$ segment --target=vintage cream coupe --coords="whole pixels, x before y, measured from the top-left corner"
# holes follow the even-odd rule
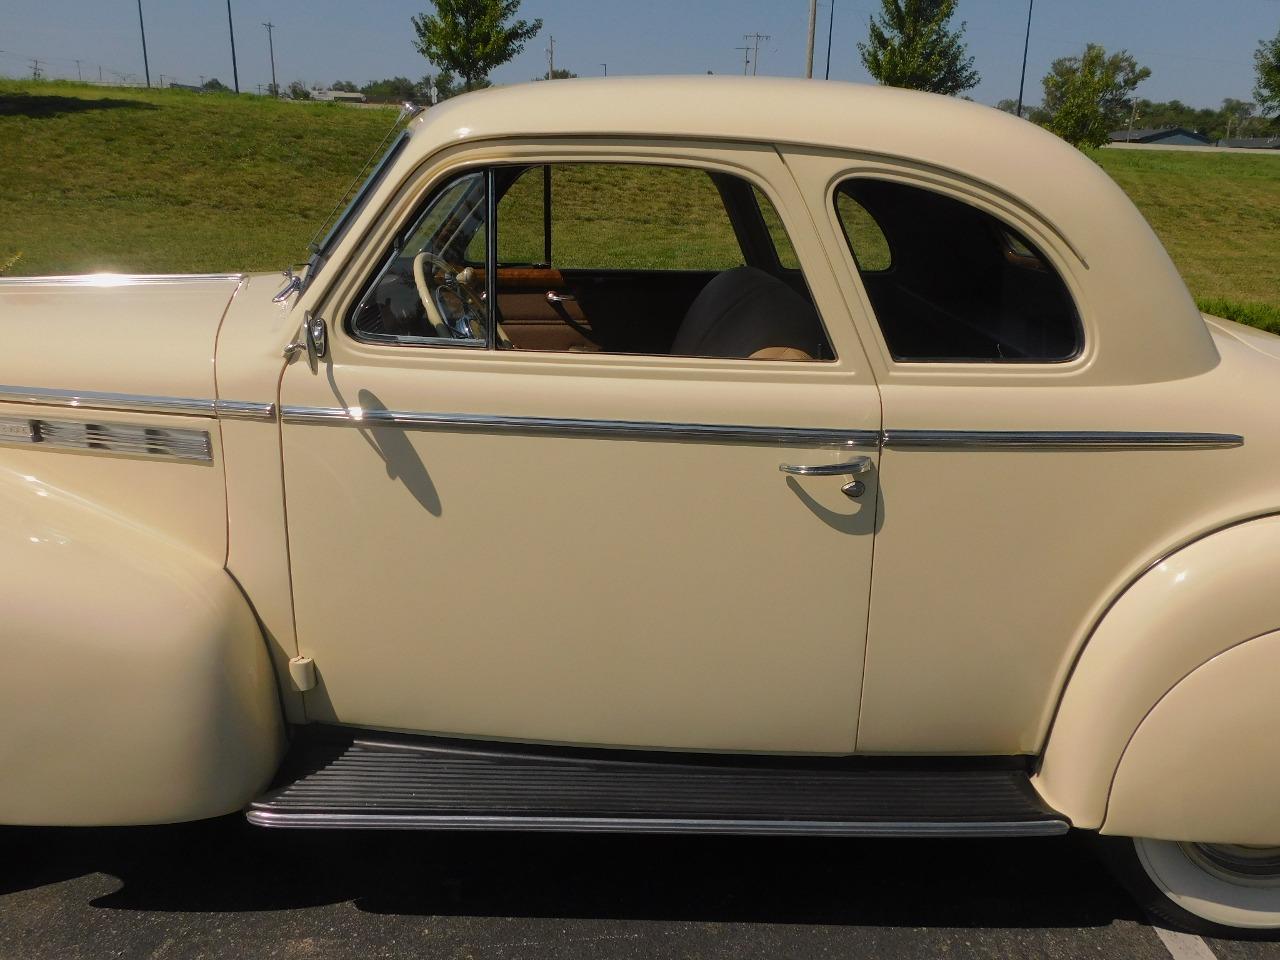
[[[1212,928],[1280,928],[1280,338],[1201,315],[1144,219],[1094,162],[1031,124],[973,104],[901,91],[811,82],[707,78],[560,82],[484,91],[415,117],[296,278],[274,275],[21,277],[0,283],[0,650],[0,824],[143,824],[211,817],[242,809],[260,826],[565,830],[878,836],[1012,836],[1094,831],[1138,892],[1170,921]]]

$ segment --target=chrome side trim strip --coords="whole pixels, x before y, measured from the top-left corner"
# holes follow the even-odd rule
[[[215,400],[214,405],[215,415],[220,419],[234,419],[274,421],[276,417],[276,403],[226,400]]]
[[[7,402],[125,412],[145,412],[211,416],[215,414],[214,401],[202,399],[87,391],[80,391],[0,385],[0,402]]]
[[[1237,447],[1244,443],[1244,437],[1234,434],[1175,432],[1087,431],[962,431],[940,430],[891,430],[884,431],[883,446],[895,448],[982,449],[1163,449]]]
[[[352,408],[322,408],[284,405],[281,410],[284,423],[385,426],[405,428],[437,428],[471,430],[481,432],[509,432],[613,438],[645,437],[669,440],[720,440],[751,443],[805,444],[877,447],[880,441],[879,431],[631,421],[550,418],[447,413],[443,414]]]
[[[602,833],[699,834],[780,836],[789,835],[908,838],[913,837],[993,837],[1065,835],[1070,829],[1065,820],[966,822],[917,822],[766,820],[485,816],[401,814],[290,813],[251,808],[245,813],[249,823],[265,827],[288,828],[477,830],[503,830]]]
[[[90,391],[80,391],[0,385],[0,402],[31,404],[92,410],[150,413],[228,418],[233,419],[274,420],[276,408],[274,403],[143,395]]]
[[[192,461],[211,461],[213,452],[208,431],[180,428],[158,428],[136,423],[110,423],[55,419],[0,418],[0,444],[22,443],[39,448],[51,447],[65,449],[170,458]]]
[[[665,439],[718,440],[763,443],[827,444],[863,447],[999,449],[1165,449],[1239,447],[1245,439],[1237,434],[1181,432],[1091,431],[1035,431],[855,430],[551,418],[447,413],[432,413],[333,407],[284,406],[280,409],[285,423],[386,426],[406,428],[435,428],[608,437],[646,436]]]
[[[16,285],[20,286],[43,285],[64,285],[105,287],[177,283],[195,281],[205,281],[242,280],[245,274],[158,274],[152,275],[130,274],[98,273],[96,274],[15,277],[0,278],[0,285]]]

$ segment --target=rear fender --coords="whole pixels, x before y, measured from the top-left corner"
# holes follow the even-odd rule
[[[1156,564],[1116,601],[1088,642],[1066,686],[1035,783],[1045,801],[1070,818],[1075,827],[1102,828],[1120,761],[1139,727],[1176,686],[1203,665],[1236,646],[1280,629],[1280,591],[1276,588],[1280,566],[1280,517],[1267,517],[1232,526],[1194,542]],[[1220,684],[1195,684],[1168,709],[1195,709],[1200,723],[1212,725],[1229,709]],[[1169,780],[1146,779],[1147,787],[1132,782],[1125,792],[1127,810],[1135,804],[1158,805],[1166,801],[1165,791],[1180,778],[1189,783],[1199,775],[1194,757],[1187,756]],[[1242,715],[1232,735],[1250,743],[1258,732],[1248,727],[1260,718]],[[1248,781],[1226,781],[1217,786],[1224,796],[1234,789],[1249,790]],[[1141,830],[1140,821],[1127,815],[1125,830]],[[1280,810],[1274,811],[1274,822],[1280,827]],[[1254,696],[1256,691],[1243,689],[1241,696]]]

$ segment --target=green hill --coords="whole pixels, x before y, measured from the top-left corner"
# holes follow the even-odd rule
[[[394,122],[394,109],[358,109],[343,105],[276,101],[260,97],[0,80],[0,272],[15,275],[96,271],[175,272],[277,269],[305,258],[306,245]],[[1280,156],[1104,150],[1093,155],[1142,208],[1205,308],[1280,331]]]

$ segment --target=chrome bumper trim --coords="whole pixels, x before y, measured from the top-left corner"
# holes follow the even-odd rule
[[[0,385],[0,403],[16,403],[90,410],[214,417],[233,419],[274,420],[276,408],[274,403],[143,395],[92,391],[78,391],[5,385]]]
[[[643,437],[667,440],[705,440],[773,444],[797,444],[877,447],[881,438],[878,431],[630,421],[550,418],[449,413],[445,414],[351,408],[324,408],[284,405],[281,418],[287,423],[343,425],[367,425],[372,427],[431,428],[580,436],[599,438],[630,438]]]

